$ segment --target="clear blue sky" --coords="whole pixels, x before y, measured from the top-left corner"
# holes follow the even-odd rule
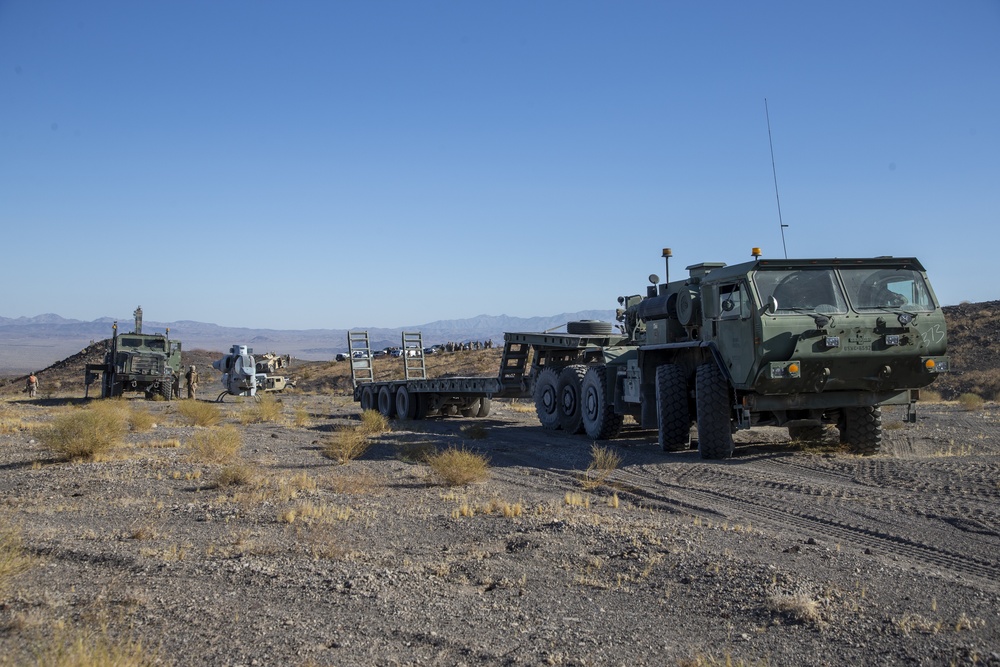
[[[915,255],[923,260],[943,304],[1000,299],[995,270],[1000,223],[1000,4],[997,0],[801,2],[372,1],[0,0],[0,223],[2,242],[0,316],[17,317],[52,312],[69,318],[129,317],[139,303],[149,321],[198,320],[226,325],[284,329],[404,326],[481,314],[531,316],[614,307],[617,295],[642,292],[648,273],[662,273],[661,247],[673,247],[675,280],[689,263],[746,260],[753,245],[775,258],[783,255],[765,117],[767,98],[788,256]]]

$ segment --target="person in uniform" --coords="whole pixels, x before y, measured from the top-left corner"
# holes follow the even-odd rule
[[[187,399],[196,399],[196,392],[198,384],[198,376],[195,365],[191,365],[185,375],[187,386]]]

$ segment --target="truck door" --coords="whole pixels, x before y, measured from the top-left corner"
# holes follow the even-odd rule
[[[719,304],[716,311],[719,315],[715,323],[716,341],[736,386],[745,385],[755,365],[756,344],[755,340],[753,310],[749,289],[744,281],[719,285],[718,293]]]

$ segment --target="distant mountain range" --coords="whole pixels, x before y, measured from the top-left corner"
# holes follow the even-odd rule
[[[18,375],[42,368],[80,351],[91,343],[111,336],[114,318],[103,317],[89,322],[64,318],[55,314],[43,314],[34,317],[0,318],[0,376]],[[326,360],[347,349],[348,329],[277,330],[230,327],[192,321],[180,321],[167,323],[144,320],[143,333],[162,333],[169,327],[171,338],[180,339],[185,350],[201,349],[223,352],[235,344],[249,345],[258,353],[271,351],[307,360]],[[586,320],[614,321],[614,310],[591,310],[543,317],[525,318],[483,315],[465,319],[437,321],[425,324],[396,328],[368,328],[372,348],[377,349],[400,345],[402,331],[421,331],[425,345],[454,341],[491,340],[498,345],[502,344],[504,332],[560,330],[567,321]],[[118,319],[121,333],[133,331],[134,321],[129,317]]]

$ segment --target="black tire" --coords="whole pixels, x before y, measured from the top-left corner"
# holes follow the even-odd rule
[[[658,441],[663,450],[672,452],[688,450],[690,446],[690,430],[691,422],[689,406],[687,380],[683,369],[676,364],[663,364],[656,369],[656,383],[655,387],[658,422]]]
[[[379,391],[378,396],[378,409],[381,414],[387,418],[393,418],[395,415],[395,401],[392,393],[388,386],[382,386]]]
[[[366,386],[362,388],[360,399],[360,406],[362,411],[365,411],[375,409],[376,399],[374,391],[371,386]]]
[[[417,410],[417,396],[411,393],[406,386],[400,386],[397,390],[395,398],[396,409],[396,413],[399,418],[411,420],[415,418]]]
[[[160,384],[160,393],[164,400],[170,401],[173,397],[172,386],[170,383],[164,382]]]
[[[415,400],[416,405],[414,417],[415,419],[420,420],[427,418],[429,411],[429,398],[423,394],[418,394],[414,395],[410,394]]]
[[[792,440],[807,443],[820,443],[824,440],[825,430],[824,425],[809,425],[805,426],[787,426],[789,436]]]
[[[841,442],[846,443],[854,454],[871,455],[879,453],[882,442],[882,429],[881,408],[876,406],[844,408],[843,426],[841,430]]]
[[[607,400],[607,371],[605,365],[593,365],[588,368],[581,385],[581,410],[584,429],[589,437],[596,440],[601,440],[613,438],[619,434],[623,421],[623,416],[614,412],[614,404]]]
[[[558,377],[557,386],[559,421],[560,427],[568,433],[575,434],[583,432],[581,398],[582,381],[586,374],[587,366],[577,364],[563,368]]]
[[[701,364],[697,369],[695,387],[699,452],[703,459],[723,459],[731,457],[734,450],[729,383],[722,371],[714,361]]]
[[[560,428],[559,412],[558,383],[558,372],[552,368],[543,368],[536,381],[534,391],[534,398],[536,414],[543,428],[553,430]]]
[[[609,322],[597,320],[583,320],[568,322],[566,326],[568,334],[583,335],[610,335],[613,331],[613,325]]]
[[[480,398],[479,408],[476,416],[479,418],[485,418],[490,414],[491,410],[491,398],[487,397]]]

